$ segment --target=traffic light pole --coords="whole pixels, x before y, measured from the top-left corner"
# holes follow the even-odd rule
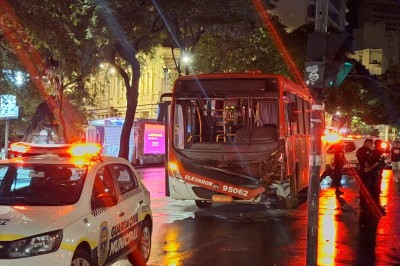
[[[312,106],[311,121],[311,143],[310,166],[310,180],[308,188],[307,207],[308,212],[307,235],[307,266],[313,266],[317,265],[318,245],[318,229],[319,207],[320,179],[320,174],[322,158],[322,143],[321,138],[323,130],[324,113],[323,110],[323,101],[321,97],[321,89],[317,88],[312,90],[312,94],[314,101]]]
[[[320,174],[322,158],[322,143],[321,136],[322,138],[324,117],[323,108],[323,88],[315,88],[311,90],[314,101],[312,106],[311,121],[311,143],[310,166],[310,182],[308,188],[308,193],[307,204],[308,208],[307,239],[307,253],[306,264],[309,266],[313,266],[318,265],[317,261],[318,255],[318,229],[319,207],[320,179]],[[328,0],[317,0],[316,4],[315,27],[315,32],[327,32],[328,10]]]

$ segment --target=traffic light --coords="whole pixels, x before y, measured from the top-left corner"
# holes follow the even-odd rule
[[[346,53],[353,51],[353,39],[352,35],[345,33],[334,34],[326,33],[316,32],[308,35],[307,50],[307,61],[305,65],[305,83],[311,88],[327,88],[338,87],[343,81],[352,68],[352,64],[346,61]]]
[[[353,66],[351,63],[347,62],[326,62],[325,65],[325,74],[324,87],[327,88],[332,88],[332,87],[336,88],[340,86],[343,82],[348,73],[350,72]]]

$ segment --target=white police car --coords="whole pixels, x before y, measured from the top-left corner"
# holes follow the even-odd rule
[[[0,161],[0,265],[108,265],[123,257],[127,256],[130,262],[135,265],[143,265],[149,260],[151,245],[152,219],[150,204],[150,194],[143,184],[137,171],[125,159],[99,155],[100,146],[86,144],[76,145],[38,145],[23,143],[15,143],[12,150],[32,155]]]

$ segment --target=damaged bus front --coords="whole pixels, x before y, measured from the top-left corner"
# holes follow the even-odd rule
[[[296,203],[299,191],[307,187],[309,178],[310,116],[311,98],[307,89],[296,84],[280,75],[247,73],[241,74],[219,74],[179,77],[175,83],[172,94],[169,119],[168,148],[168,157],[167,170],[170,196],[175,199],[194,200],[198,207],[209,207],[214,202],[232,202],[265,203],[274,197],[283,208],[292,208]]]

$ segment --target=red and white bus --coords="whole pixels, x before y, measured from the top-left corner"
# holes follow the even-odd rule
[[[166,170],[170,196],[175,199],[194,200],[199,208],[208,207],[214,202],[231,202],[266,203],[272,196],[279,201],[281,208],[292,208],[296,204],[299,192],[308,186],[309,174],[311,96],[309,90],[280,75],[255,72],[247,73],[226,73],[179,77],[174,85],[172,94],[163,95],[161,99],[171,95],[168,123],[168,161]]]

